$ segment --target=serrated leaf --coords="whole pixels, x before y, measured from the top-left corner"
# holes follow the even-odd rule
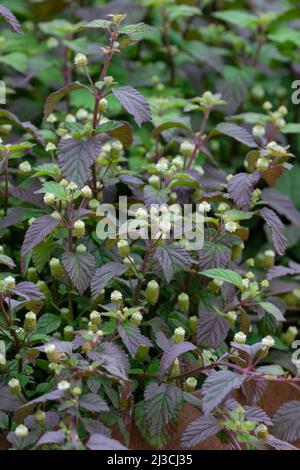
[[[80,24],[78,28],[77,29],[78,31],[90,29],[92,30],[97,29],[109,29],[111,22],[107,20],[101,19],[96,19],[92,21],[84,24]]]
[[[32,190],[23,188],[21,187],[11,186],[10,184],[9,191],[9,192],[12,196],[25,202],[27,202],[41,208],[44,208],[44,205],[42,197],[38,194],[34,193]]]
[[[167,283],[171,281],[175,273],[179,271],[187,271],[190,269],[192,261],[191,257],[187,250],[182,247],[178,245],[173,244],[171,245],[160,246],[155,253],[154,258],[159,264],[162,270]]]
[[[279,191],[275,189],[271,188],[265,188],[262,192],[262,200],[268,204],[273,210],[287,218],[287,219],[298,227],[300,227],[300,211],[297,210],[294,205],[290,198],[285,195]]]
[[[0,254],[0,265],[4,265],[12,269],[16,266],[14,262],[9,256],[2,254]]]
[[[4,121],[10,123],[19,128],[20,128],[26,132],[28,132],[42,145],[44,145],[45,141],[38,128],[30,122],[28,121],[21,121],[16,115],[9,111],[4,109],[0,109],[0,121]]]
[[[61,445],[65,442],[66,438],[66,435],[64,430],[60,430],[56,431],[49,431],[42,435],[36,444],[36,448],[37,447],[44,445],[50,445],[52,444]]]
[[[130,124],[124,121],[109,121],[102,124],[97,127],[96,133],[108,133],[112,137],[119,140],[123,145],[127,149],[133,142],[133,132],[132,128]]]
[[[37,270],[40,272],[42,271],[44,267],[49,261],[51,257],[52,251],[55,246],[55,244],[52,240],[48,240],[46,241],[41,243],[32,250],[32,257],[33,263]]]
[[[64,177],[69,181],[75,182],[79,188],[82,188],[91,177],[91,165],[93,164],[100,153],[103,144],[101,136],[95,136],[83,141],[70,138],[68,139],[62,139],[59,145],[58,163]]]
[[[78,82],[73,82],[66,85],[57,91],[49,95],[46,101],[44,108],[44,119],[48,119],[47,118],[53,111],[58,103],[66,96],[71,92],[75,90],[81,89],[91,93],[91,90],[86,86],[77,81]]]
[[[221,370],[223,371],[214,372],[206,379],[202,387],[203,398],[202,400],[203,410],[206,416],[217,406],[222,402],[231,391],[240,387],[246,379],[248,377],[246,375],[240,374],[227,370]]]
[[[240,289],[243,287],[242,278],[239,274],[234,271],[227,269],[216,268],[214,269],[208,269],[201,272],[201,274],[210,278],[225,282],[229,282],[231,284],[235,285],[236,287]]]
[[[282,313],[278,307],[270,302],[259,302],[259,305],[267,312],[272,316],[273,316],[276,321],[278,322],[282,321],[286,321]]]
[[[244,144],[250,148],[257,148],[257,145],[252,136],[247,130],[242,127],[232,123],[219,123],[215,128],[213,132],[219,133],[233,138],[239,142],[243,143]]]
[[[76,288],[80,295],[84,295],[83,294],[89,286],[95,270],[96,264],[95,258],[92,254],[87,252],[83,253],[78,253],[66,252],[62,257],[62,263],[65,270],[70,278],[73,285]]]
[[[288,443],[277,438],[272,435],[269,435],[266,443],[277,450],[287,450],[285,451],[294,450],[299,450],[298,448]]]
[[[146,337],[142,335],[138,327],[134,324],[128,321],[124,321],[118,327],[118,332],[122,340],[130,354],[134,358],[139,349],[142,344],[150,348],[152,345],[151,341]]]
[[[182,401],[182,391],[174,385],[164,383],[159,385],[154,383],[147,385],[144,395],[145,400],[144,404],[145,418],[149,431],[150,436],[155,436],[165,429],[168,424],[176,414],[178,408]]]
[[[21,250],[22,258],[47,237],[47,236],[51,234],[54,229],[58,226],[59,222],[50,215],[45,215],[33,221],[33,222],[29,227],[26,233]]]
[[[137,33],[150,32],[154,30],[154,28],[153,27],[148,25],[144,23],[136,23],[138,24],[133,24],[121,26],[119,29],[119,31],[121,34],[125,34],[131,36],[129,35]]]
[[[245,173],[239,173],[234,176],[228,183],[228,193],[230,197],[240,209],[247,211],[251,208],[252,195],[255,185],[257,184],[260,178],[260,172],[255,172],[251,174]]]
[[[98,395],[94,393],[88,393],[79,399],[79,406],[84,409],[93,412],[105,412],[109,411],[109,408],[105,400]]]
[[[92,297],[95,298],[98,296],[102,289],[106,287],[106,286],[110,280],[122,275],[128,268],[124,265],[120,263],[114,262],[109,262],[100,268],[96,270],[96,271],[91,283],[91,289]]]
[[[62,201],[66,201],[70,198],[65,187],[62,185],[53,181],[48,181],[44,182],[40,191],[42,193],[46,193],[48,192],[54,194],[55,198]]]
[[[117,450],[128,450],[126,447],[116,440],[108,437],[103,434],[92,434],[89,438],[86,445],[88,449],[93,450],[104,450],[108,451]]]
[[[218,268],[226,268],[231,260],[231,250],[226,246],[219,243],[205,242],[203,249],[199,250],[199,269],[201,270],[205,269]]]
[[[149,104],[147,100],[134,88],[130,86],[126,86],[119,88],[114,88],[112,91],[114,95],[122,105],[126,111],[132,114],[139,128],[143,122],[152,121],[151,109]]]
[[[189,342],[186,341],[181,343],[176,344],[172,344],[164,353],[161,359],[159,372],[161,377],[163,377],[168,371],[176,358],[185,353],[197,349],[196,346]]]
[[[162,190],[161,190],[149,185],[145,185],[143,193],[143,197],[146,207],[149,208],[153,205],[158,204],[160,205],[166,203],[168,200],[168,194]]]
[[[275,250],[278,255],[283,255],[287,247],[287,240],[284,233],[284,226],[281,220],[273,210],[266,208],[260,209],[260,214],[265,221],[268,227],[270,228],[274,247]]]
[[[224,317],[213,312],[209,312],[202,309],[200,309],[199,317],[199,321],[197,331],[197,339],[199,344],[213,348],[217,348],[226,338],[229,331],[229,323]]]
[[[274,427],[273,431],[275,435],[281,439],[288,441],[292,441],[300,439],[300,401],[293,400],[285,403],[281,405],[273,417]]]
[[[215,435],[224,428],[213,416],[202,416],[191,423],[185,431],[182,437],[181,441],[181,445],[188,448],[193,447],[202,442],[209,437]]]
[[[53,333],[51,332],[57,331],[61,324],[61,320],[59,316],[51,313],[46,313],[40,317],[37,325],[38,331],[46,334]]]
[[[12,31],[16,33],[22,33],[22,29],[20,24],[19,22],[13,13],[7,8],[3,5],[0,5],[0,15],[9,25]]]

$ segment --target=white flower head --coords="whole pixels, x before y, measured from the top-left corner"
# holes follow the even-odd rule
[[[73,191],[77,190],[77,188],[78,188],[76,183],[74,182],[70,182],[69,184],[68,182],[67,188],[68,190]]]
[[[142,208],[138,208],[135,214],[135,218],[141,220],[146,220],[148,217],[148,211],[146,209]]]
[[[115,290],[111,293],[111,297],[110,295],[112,301],[117,302],[118,302],[122,301],[123,297],[121,292],[116,290]]]
[[[78,67],[83,67],[87,65],[88,63],[87,56],[81,53],[77,53],[74,60],[74,64]]]
[[[225,223],[225,230],[231,233],[237,232],[236,231],[238,228],[238,224],[232,221],[229,221]]]
[[[47,143],[45,150],[47,151],[47,152],[56,150],[57,146],[56,148],[56,145],[51,142]]]
[[[267,336],[262,339],[262,343],[265,348],[270,348],[274,346],[275,342],[275,341],[272,336],[269,335]]]
[[[57,386],[58,390],[63,391],[65,391],[69,389],[71,385],[69,384],[71,383],[66,380],[63,380],[59,382]]]
[[[25,425],[21,424],[17,426],[15,430],[15,434],[17,437],[22,439],[23,438],[27,437],[27,436],[29,432],[28,428]]]
[[[199,204],[199,208],[201,212],[209,212],[211,210],[211,206],[207,201],[203,201],[203,202]]]
[[[45,353],[47,354],[51,353],[50,354],[54,352],[56,349],[56,348],[55,344],[51,343],[47,344],[46,344],[44,348]]]
[[[46,122],[52,124],[56,122],[57,122],[57,117],[52,113],[47,117]]]
[[[156,165],[157,170],[161,171],[162,172],[167,171],[169,167],[169,163],[167,159],[165,158],[161,158]]]
[[[4,282],[4,284],[5,288],[10,289],[14,289],[16,285],[15,279],[11,276],[9,276],[5,278],[3,282]]]
[[[246,333],[245,335],[242,331],[240,331],[234,335],[234,342],[240,344],[245,344],[247,339]]]

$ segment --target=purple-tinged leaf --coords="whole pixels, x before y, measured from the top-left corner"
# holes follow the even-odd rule
[[[258,304],[268,313],[278,322],[281,322],[286,321],[286,320],[281,311],[277,306],[270,302],[259,302]]]
[[[275,189],[271,188],[265,188],[262,192],[262,200],[267,203],[270,207],[281,215],[285,217],[292,223],[298,227],[300,227],[300,212],[295,207],[291,199],[281,192]]]
[[[164,351],[170,350],[169,349],[172,343],[170,339],[167,338],[163,332],[159,330],[155,333],[155,337],[157,345]]]
[[[96,263],[94,256],[90,253],[78,253],[66,252],[62,257],[62,262],[63,266],[69,277],[74,287],[76,288],[80,295],[84,295],[83,294],[89,286],[95,271]]]
[[[260,172],[255,172],[251,174],[245,173],[239,173],[232,177],[228,183],[228,192],[229,196],[235,203],[239,208],[246,211],[250,209],[251,205],[252,198],[252,194],[255,186],[260,179]]]
[[[205,242],[203,249],[198,252],[199,260],[199,270],[214,268],[227,268],[229,263],[231,259],[231,250],[224,245],[210,242]]]
[[[299,450],[298,448],[273,436],[274,435],[269,435],[266,443],[277,450]]]
[[[34,283],[30,282],[25,281],[18,283],[16,286],[12,291],[14,294],[20,296],[29,301],[34,300],[42,300],[44,296],[37,286]]]
[[[126,86],[119,88],[114,88],[112,91],[114,95],[122,105],[126,111],[132,114],[139,128],[143,122],[152,121],[151,109],[149,104],[147,100],[134,88],[130,86]]]
[[[60,420],[58,413],[50,411],[46,411],[46,417],[45,421],[44,426],[47,431],[51,431],[58,427]],[[33,429],[40,429],[40,425],[36,422],[35,415],[33,414],[25,417],[24,423],[28,428]]]
[[[36,444],[36,447],[40,447],[39,446],[52,444],[61,445],[65,442],[66,438],[66,435],[64,430],[60,430],[56,431],[51,431],[47,432],[40,438]]]
[[[257,380],[247,379],[243,384],[241,388],[242,392],[246,399],[248,403],[256,404],[262,397],[267,387],[268,383],[269,382],[261,380]]]
[[[252,136],[247,130],[242,127],[232,123],[221,123],[216,126],[216,127],[214,131],[221,134],[231,137],[240,142],[251,148],[257,148],[257,145]]]
[[[268,274],[268,280],[270,280],[288,275],[300,275],[300,264],[290,260],[288,264],[288,267],[280,266],[282,265],[272,267],[269,271]]]
[[[119,177],[120,181],[125,184],[129,186],[134,188],[138,186],[142,186],[144,183],[141,179],[135,176],[128,174],[121,174]]]
[[[9,111],[1,108],[0,113],[0,118],[25,131],[25,132],[29,132],[36,140],[36,141],[42,145],[44,145],[45,141],[38,128],[30,122],[26,121],[22,122],[16,115]]]
[[[12,394],[8,386],[2,386],[4,385],[0,386],[0,410],[10,412],[14,412],[24,404],[22,400],[17,396]]]
[[[19,22],[13,13],[7,8],[3,5],[0,5],[0,16],[4,18],[5,20],[9,25],[12,31],[16,33],[22,33],[22,29],[20,24]]]
[[[185,431],[182,437],[181,442],[181,446],[190,448],[195,446],[209,437],[214,436],[224,428],[213,416],[202,416],[193,422],[192,422]]]
[[[108,373],[124,380],[128,378],[129,364],[127,356],[123,350],[120,347],[113,343],[102,343],[98,348],[97,352],[91,352],[88,354],[91,359],[100,363],[100,366],[106,369]]]
[[[213,348],[217,348],[226,338],[229,331],[229,324],[227,320],[222,316],[215,313],[206,311],[201,309],[199,313],[199,322],[197,332],[197,339],[199,344],[207,346]]]
[[[129,450],[119,442],[116,440],[108,437],[103,434],[94,434],[92,435],[91,435],[86,445],[88,449],[93,450]]]
[[[205,381],[202,387],[203,398],[202,400],[203,410],[206,416],[207,415],[226,398],[229,393],[233,390],[241,387],[247,377],[246,375],[240,374],[227,370],[223,370],[221,371],[211,373]]]
[[[275,250],[278,255],[284,255],[287,245],[287,240],[284,233],[284,226],[281,220],[273,210],[266,208],[260,209],[260,214],[265,221],[271,232],[273,245]]]
[[[154,188],[154,187],[149,185],[145,185],[143,192],[143,199],[145,204],[148,209],[150,209],[152,205],[160,205],[165,204],[168,200],[168,194],[162,190]]]
[[[161,383],[163,384],[151,383],[145,388],[144,397],[145,398],[144,407],[145,417],[150,436],[155,436],[165,429],[165,428],[175,416],[179,406],[183,400],[182,390],[172,384]]]
[[[55,345],[56,350],[60,353],[62,353],[66,354],[70,356],[72,354],[73,348],[73,343],[69,341],[63,341],[52,337],[50,343]],[[46,351],[45,350],[46,344],[42,345],[44,346],[39,346],[34,349],[36,349],[42,352]]]
[[[152,344],[151,341],[146,337],[140,333],[138,326],[128,321],[124,322],[118,326],[118,332],[122,340],[129,352],[132,357],[134,358],[141,345],[144,345],[151,348]]]
[[[33,222],[29,227],[26,233],[21,250],[22,257],[29,253],[32,249],[44,240],[58,225],[59,221],[54,218],[50,215],[42,216],[35,220]]]
[[[46,118],[52,113],[56,106],[59,102],[60,101],[71,92],[75,90],[82,89],[90,93],[91,93],[91,90],[86,86],[77,81],[78,82],[73,82],[66,85],[57,91],[49,95],[46,101],[44,108],[44,119],[48,119]]]
[[[233,348],[244,352],[253,360],[259,350],[260,351],[262,348],[262,343],[260,343],[260,342],[253,345],[242,344],[231,342],[231,347]]]
[[[268,426],[272,426],[273,424],[271,419],[266,413],[263,409],[258,406],[243,406],[244,409],[246,413],[245,414],[245,418],[250,421],[253,421],[257,423],[263,423],[267,425]]]
[[[64,392],[63,392],[59,390],[54,390],[54,391],[47,393],[22,405],[21,407],[20,404],[18,408],[22,409],[30,407],[33,405],[40,403],[44,403],[48,401],[55,401],[60,399],[61,398],[62,398]]]
[[[294,400],[285,403],[278,409],[273,418],[274,425],[273,432],[278,438],[288,441],[292,441],[300,439],[300,401]]]
[[[10,186],[9,189],[9,193],[14,197],[23,201],[34,205],[40,208],[44,208],[45,206],[43,200],[43,199],[39,194],[35,194],[32,190],[27,189],[14,186]]]
[[[89,393],[80,398],[79,403],[80,407],[84,408],[86,410],[93,412],[105,412],[109,411],[109,408],[105,400],[98,395],[93,393]]]
[[[58,163],[64,177],[69,181],[75,182],[79,188],[82,188],[91,177],[91,166],[95,161],[101,151],[103,143],[101,135],[91,137],[87,140],[81,140],[70,138],[61,140],[59,146],[58,159]]]
[[[167,283],[171,281],[175,273],[179,271],[187,271],[190,269],[192,261],[191,257],[187,250],[180,246],[175,244],[158,247],[155,253],[154,258],[159,264],[162,270]]]
[[[10,210],[8,215],[4,217],[0,221],[0,230],[3,230],[13,225],[15,225],[22,221],[24,218],[24,209],[20,207],[15,207]]]
[[[127,270],[127,266],[117,262],[109,262],[100,268],[96,270],[96,271],[91,283],[91,289],[92,297],[95,298],[97,297],[103,288],[105,288],[109,281],[118,277],[122,275]]]
[[[184,342],[180,343],[171,345],[169,349],[165,351],[161,359],[160,364],[159,373],[162,378],[168,371],[176,358],[185,353],[197,349],[196,346],[189,342]]]

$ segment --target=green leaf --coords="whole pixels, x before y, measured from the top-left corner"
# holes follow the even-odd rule
[[[46,240],[48,241],[43,242],[37,246],[32,250],[32,259],[35,266],[38,271],[41,272],[46,264],[49,262],[53,248],[55,247],[55,243],[51,240]]]
[[[259,302],[259,305],[268,313],[277,321],[286,321],[280,309],[276,306],[270,302]]]
[[[258,18],[254,15],[245,10],[235,10],[231,9],[227,11],[221,11],[214,13],[213,14],[214,17],[218,19],[235,25],[241,28],[254,28],[257,23]]]
[[[49,192],[54,194],[55,198],[62,201],[66,201],[70,199],[70,196],[69,196],[65,187],[53,181],[48,181],[44,183],[43,183],[42,187],[40,191],[41,193],[45,193]]]
[[[51,313],[47,313],[43,315],[42,315],[38,321],[37,328],[38,326],[38,333],[42,333],[47,334],[51,333],[55,331],[60,327],[61,321],[60,317]]]
[[[0,254],[0,264],[4,265],[12,269],[13,268],[15,267],[15,263],[14,262],[9,256],[2,254]]]
[[[227,282],[236,286],[237,288],[242,289],[243,285],[242,281],[242,277],[237,273],[236,272],[229,269],[224,269],[217,268],[213,269],[208,269],[201,272],[201,274],[210,278],[221,281],[226,282]]]
[[[130,124],[124,121],[109,121],[102,124],[97,127],[96,132],[97,134],[104,133],[108,133],[112,137],[119,140],[125,148],[129,148],[133,141],[133,132],[132,128]]]
[[[191,130],[190,126],[183,122],[177,121],[172,121],[161,124],[152,131],[152,137],[156,138],[163,132],[170,129],[175,128],[179,128],[189,131]]]
[[[254,213],[245,211],[241,211],[234,209],[230,210],[229,210],[224,213],[225,218],[231,221],[249,220],[250,219],[253,217]]]
[[[154,30],[154,28],[144,23],[136,23],[138,24],[125,25],[119,28],[119,33],[128,35],[129,36],[132,34],[139,33],[150,32]]]
[[[187,5],[171,5],[168,9],[168,16],[170,20],[171,21],[175,21],[178,19],[183,18],[187,18],[201,15],[201,13],[200,8]]]
[[[285,125],[281,130],[284,134],[296,134],[300,133],[300,124],[298,123],[289,123]]]
[[[77,31],[88,30],[102,29],[107,30],[110,28],[111,22],[111,21],[101,19],[97,19],[90,22],[81,24],[77,27]]]

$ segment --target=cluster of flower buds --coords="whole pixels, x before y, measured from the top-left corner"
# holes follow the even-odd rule
[[[27,333],[31,333],[36,330],[37,326],[37,322],[36,315],[34,312],[31,311],[26,313],[24,322],[23,327],[24,329]]]
[[[18,379],[14,378],[8,382],[8,386],[11,393],[15,395],[19,395],[20,394],[22,390],[21,385]]]
[[[51,258],[50,263],[49,261],[50,272],[53,279],[57,280],[62,278],[64,274],[64,270],[62,265],[59,259],[55,258]]]
[[[149,281],[146,288],[145,295],[147,301],[150,305],[154,305],[158,302],[159,294],[159,284],[154,280],[150,280],[152,281]]]

